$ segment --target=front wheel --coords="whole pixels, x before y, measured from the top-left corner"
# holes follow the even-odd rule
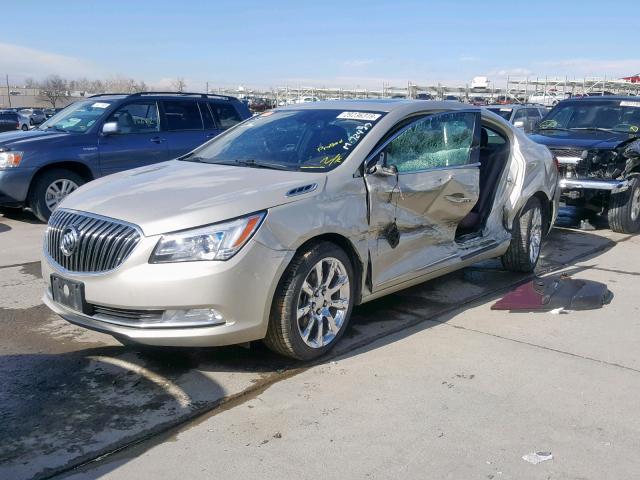
[[[535,268],[539,258],[542,241],[543,231],[543,218],[541,202],[538,198],[532,197],[528,201],[515,221],[513,225],[511,242],[507,251],[501,258],[503,266],[506,270],[525,273],[532,272]]]
[[[84,183],[84,179],[79,175],[71,171],[63,169],[53,169],[45,172],[37,177],[31,191],[29,204],[34,214],[43,222],[47,222],[52,213],[62,201],[67,196],[78,188]]]
[[[611,194],[609,203],[608,218],[610,229],[616,232],[629,234],[638,232],[640,229],[640,179],[632,176],[629,180],[629,186],[625,191]]]
[[[353,267],[349,258],[344,251],[333,243],[323,242],[314,245],[307,250],[296,255],[287,269],[276,291],[272,305],[268,330],[264,342],[272,350],[279,354],[300,360],[311,360],[328,352],[338,341],[344,333],[351,315],[353,304],[354,280]]]

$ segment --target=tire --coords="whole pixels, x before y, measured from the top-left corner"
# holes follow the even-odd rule
[[[514,222],[511,242],[508,249],[501,258],[502,264],[505,269],[510,271],[528,273],[534,271],[539,258],[543,232],[543,221],[544,217],[540,200],[535,197],[531,197],[528,201]]]
[[[32,185],[29,197],[29,205],[37,218],[43,222],[47,222],[51,214],[64,197],[85,183],[84,179],[79,175],[71,171],[63,169],[53,169],[44,172],[35,179]],[[53,200],[49,194],[49,190],[52,185],[57,182],[61,182],[60,188],[61,194],[56,199],[57,203],[52,205]],[[62,187],[62,185],[68,185],[68,187]]]
[[[609,226],[614,232],[630,234],[640,231],[640,178],[632,176],[629,180],[629,188],[622,192],[616,193],[610,195],[608,215]]]
[[[28,131],[29,129],[29,127],[25,124],[24,123],[21,127],[21,130],[24,131]]]
[[[347,254],[335,244],[328,242],[322,242],[313,245],[296,255],[282,277],[274,295],[267,334],[264,341],[268,348],[281,355],[304,361],[315,359],[323,355],[333,348],[345,332],[353,309],[355,280],[353,267]],[[316,265],[322,265],[322,281],[317,283],[318,271]],[[298,314],[306,310],[307,313]],[[337,288],[335,292],[330,291]]]

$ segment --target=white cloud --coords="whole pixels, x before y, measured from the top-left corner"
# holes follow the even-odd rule
[[[42,77],[51,74],[56,74],[66,77],[95,76],[101,74],[102,70],[92,63],[82,59],[39,50],[14,44],[0,43],[0,70],[10,76],[29,77]]]
[[[513,67],[511,68],[502,68],[493,70],[487,73],[487,76],[491,77],[495,77],[504,78],[511,76],[516,77],[524,77],[529,76],[535,74],[532,70],[522,67]]]

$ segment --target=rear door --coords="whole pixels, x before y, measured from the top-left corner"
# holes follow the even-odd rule
[[[168,145],[168,152],[171,159],[184,155],[205,142],[207,139],[204,128],[202,115],[197,100],[193,99],[180,99],[178,100],[164,100],[161,102],[162,106],[162,126],[163,132],[167,139]]]
[[[101,174],[105,175],[125,170],[168,160],[167,144],[160,130],[157,101],[152,100],[141,100],[124,104],[116,109],[107,119],[105,123],[114,122],[118,125],[117,133],[107,135],[99,134],[98,146],[99,150]]]
[[[386,171],[378,167],[374,173],[364,173],[369,196],[372,263],[373,291],[379,291],[459,261],[455,235],[458,224],[471,210],[478,200],[479,178],[480,114],[473,111],[457,111],[430,115],[417,120],[402,128],[374,152],[372,161],[386,166]],[[389,172],[394,166],[398,171],[397,176]]]
[[[3,132],[11,130],[16,130],[16,126],[17,122],[15,119],[12,119],[11,115],[6,113],[0,113],[0,132]]]

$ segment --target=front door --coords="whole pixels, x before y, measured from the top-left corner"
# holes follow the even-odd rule
[[[458,261],[455,233],[459,223],[471,210],[478,199],[479,187],[479,166],[480,116],[478,112],[461,111],[435,114],[421,118],[404,127],[373,154],[378,166],[375,172],[364,173],[369,195],[373,290],[379,291]]]
[[[112,173],[168,160],[167,143],[160,129],[157,104],[154,100],[130,102],[118,108],[105,122],[113,122],[117,123],[118,128],[116,133],[107,135],[101,134],[99,138],[99,149],[101,173],[107,175]]]

